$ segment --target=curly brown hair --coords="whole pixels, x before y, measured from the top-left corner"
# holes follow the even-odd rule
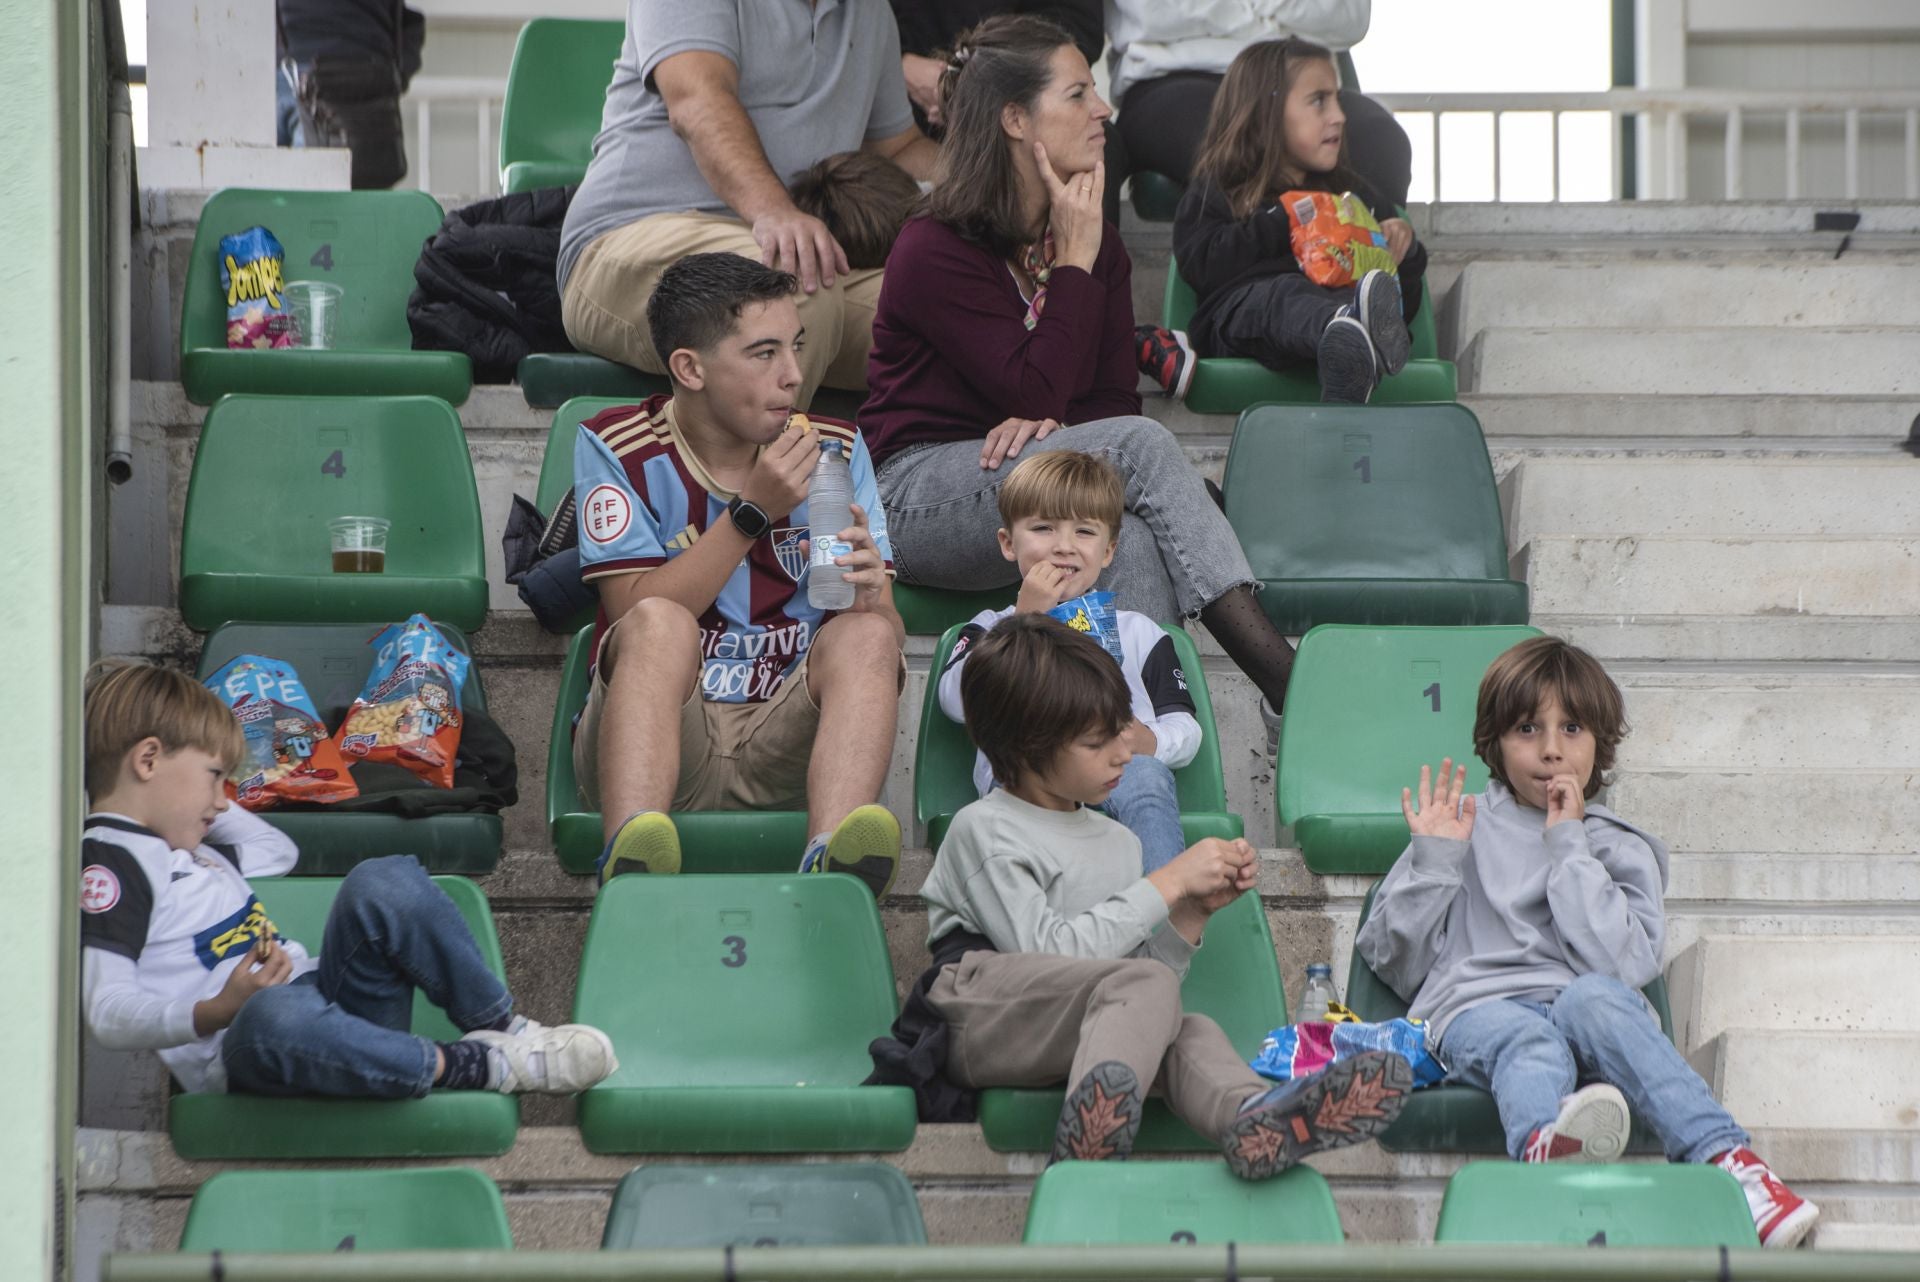
[[[1563,709],[1594,736],[1594,769],[1583,794],[1590,801],[1606,783],[1618,746],[1628,731],[1621,692],[1594,655],[1559,638],[1543,636],[1520,642],[1497,657],[1489,667],[1480,685],[1473,736],[1474,750],[1497,780],[1512,787],[1503,767],[1500,737],[1536,714],[1549,695],[1557,697]]]

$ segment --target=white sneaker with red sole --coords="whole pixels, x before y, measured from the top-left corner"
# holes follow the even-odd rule
[[[1630,1115],[1623,1094],[1613,1086],[1601,1083],[1585,1087],[1562,1099],[1560,1110],[1553,1122],[1532,1132],[1520,1158],[1526,1162],[1613,1162],[1624,1153],[1630,1127]]]
[[[1821,1213],[1816,1205],[1792,1192],[1752,1150],[1743,1146],[1729,1150],[1713,1159],[1711,1163],[1733,1175],[1743,1188],[1763,1248],[1789,1249],[1798,1246],[1815,1225]]]

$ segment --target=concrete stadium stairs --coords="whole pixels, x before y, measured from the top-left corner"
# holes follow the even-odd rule
[[[1442,206],[1413,212],[1430,245],[1443,348],[1461,363],[1462,400],[1482,418],[1500,480],[1514,571],[1531,582],[1536,623],[1599,652],[1625,689],[1631,724],[1610,801],[1673,845],[1668,968],[1681,1044],[1783,1176],[1826,1208],[1818,1246],[1920,1250],[1920,1007],[1910,998],[1920,963],[1920,463],[1898,448],[1920,411],[1920,206],[1873,205],[1843,258],[1804,205]],[[494,613],[474,641],[496,714],[519,746],[522,802],[507,814],[507,856],[484,884],[498,918],[511,983],[529,1014],[550,1021],[567,1014],[593,887],[558,870],[543,832],[544,757],[563,641],[538,630],[497,575],[497,536],[512,492],[532,496],[550,413],[529,410],[513,388],[478,388],[462,410],[492,541]],[[175,380],[171,311],[199,198],[148,193],[143,348],[136,356],[136,482],[113,496],[109,582],[100,649],[190,664],[199,647],[172,607],[180,512],[200,417]],[[153,1062],[87,1047],[82,1102],[81,1216],[90,1236],[126,1248],[172,1246],[193,1189],[211,1168],[175,1157],[164,1133],[165,1080]],[[1260,891],[1290,987],[1310,960],[1331,960],[1342,985],[1365,878],[1312,875],[1273,816],[1272,782],[1250,686],[1200,634],[1223,737],[1230,802],[1263,852]],[[481,1165],[505,1187],[517,1241],[532,1247],[594,1246],[613,1183],[636,1162],[586,1154],[565,1101],[529,1101],[517,1148]],[[935,1242],[1015,1241],[1039,1158],[991,1154],[974,1127],[926,1127],[898,1161],[918,1187]],[[1455,1156],[1395,1156],[1368,1146],[1315,1162],[1331,1179],[1348,1234],[1362,1241],[1428,1239]],[[916,849],[884,911],[897,981],[908,984],[923,965],[925,849]],[[1196,467],[1217,477],[1234,424],[1149,398],[1146,409],[1180,434]],[[910,815],[912,742],[932,640],[916,639],[886,803]],[[1157,316],[1168,230],[1129,223],[1138,315]]]

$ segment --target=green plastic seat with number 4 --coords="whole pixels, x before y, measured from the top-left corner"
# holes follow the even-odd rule
[[[342,876],[363,859],[392,854],[413,854],[430,872],[485,873],[495,869],[502,844],[502,822],[498,812],[451,813],[408,818],[393,814],[328,809],[264,812],[262,818],[292,838],[301,851],[295,874]],[[367,641],[378,632],[375,624],[240,624],[219,626],[206,640],[196,674],[203,681],[240,653],[278,658],[293,666],[326,727],[337,734],[347,708],[362,690],[375,656]],[[478,665],[470,666],[461,695],[462,710],[488,714],[485,686]],[[446,623],[436,625],[459,650],[470,652],[471,646],[460,630]]]
[[[1469,1085],[1444,1083],[1413,1092],[1396,1121],[1378,1138],[1381,1146],[1391,1151],[1438,1151],[1505,1154],[1504,1133],[1492,1095]],[[1409,1005],[1369,967],[1355,945],[1350,961],[1346,1005],[1364,1021],[1379,1022],[1407,1016]],[[1663,1031],[1671,1040],[1672,1024],[1665,976],[1658,976],[1642,990],[1658,1017]],[[1659,1141],[1636,1116],[1633,1120],[1627,1151],[1638,1154],[1658,1154],[1663,1150]],[[1366,894],[1356,931],[1369,919],[1378,885]],[[1496,1240],[1543,1240],[1535,1238],[1504,1238]]]
[[[617,1071],[579,1097],[579,1125],[586,1147],[596,1153],[884,1152],[905,1149],[915,1135],[916,1105],[909,1088],[859,1085],[872,1069],[867,1045],[888,1032],[897,1012],[892,968],[876,905],[865,886],[850,875],[696,876],[619,877],[601,888],[591,917],[574,1005],[574,1018],[607,1031],[620,1057]]]
[[[928,845],[936,854],[956,812],[979,798],[972,777],[976,751],[963,725],[950,719],[939,706],[938,685],[964,622],[948,628],[936,648],[923,699],[914,770],[916,814],[926,828]],[[1165,627],[1173,641],[1202,732],[1202,744],[1194,759],[1174,774],[1184,836],[1189,843],[1208,837],[1231,839],[1244,835],[1241,817],[1227,810],[1224,777],[1210,696],[1201,663],[1190,636],[1180,627]]]
[[[459,419],[444,401],[430,397],[367,397],[230,396],[211,408],[204,421],[186,498],[181,543],[179,606],[187,625],[206,632],[228,621],[391,623],[417,612],[472,633],[485,623],[488,595],[480,509],[470,456]],[[335,573],[328,523],[350,514],[390,520],[382,572]]]
[[[837,1164],[647,1165],[625,1175],[616,1189],[601,1244],[607,1250],[780,1246],[925,1245],[927,1233],[913,1188],[899,1168],[879,1161]]]
[[[374,396],[429,395],[457,405],[465,401],[472,387],[471,362],[464,352],[415,350],[406,311],[422,246],[441,226],[444,211],[430,195],[417,191],[280,191],[228,188],[211,195],[200,214],[186,278],[181,327],[181,381],[191,402],[206,405],[229,393]],[[322,281],[342,288],[331,348],[235,349],[227,348],[227,300],[221,285],[220,239],[256,225],[267,227],[284,247],[284,281]]]
[[[1288,1021],[1286,1002],[1272,937],[1258,893],[1247,893],[1213,916],[1181,989],[1183,1010],[1214,1018],[1242,1057],[1250,1061],[1269,1032]],[[1051,1089],[992,1088],[980,1093],[979,1121],[988,1146],[996,1151],[1037,1151],[1050,1149],[1065,1096],[1064,1087]],[[1149,1099],[1135,1146],[1135,1152],[1218,1152],[1218,1137],[1200,1136],[1179,1119],[1158,1099]]]
[[[1299,636],[1317,624],[1454,625],[1526,623],[1529,586],[1509,578],[1507,546],[1494,475],[1478,420],[1459,404],[1370,406],[1258,406],[1240,415],[1225,468],[1225,511],[1261,587],[1257,599],[1280,632]]]
[[[1255,1183],[1238,1179],[1220,1162],[1164,1161],[1064,1162],[1048,1167],[1033,1188],[1022,1241],[1027,1244],[1270,1243],[1342,1243],[1344,1236],[1331,1190],[1318,1170],[1299,1165],[1272,1179]]]
[[[1446,756],[1467,767],[1466,790],[1476,792],[1485,787],[1487,769],[1472,753],[1472,734],[1479,683],[1491,661],[1511,646],[1541,633],[1527,626],[1439,628],[1320,625],[1305,634],[1297,651],[1282,720],[1276,780],[1276,804],[1280,825],[1290,826],[1308,867],[1318,873],[1384,873],[1407,846],[1408,831],[1400,805],[1402,788],[1416,785],[1421,765],[1437,768]]]
[[[505,1153],[514,1143],[520,1115],[517,1097],[485,1091],[435,1091],[420,1099],[365,1100],[210,1093],[176,1093],[170,1102],[169,1127],[176,1152],[190,1160],[487,1156]],[[337,878],[254,878],[253,890],[281,936],[302,942],[310,954],[319,955],[328,914],[341,884]],[[463,877],[441,876],[433,878],[461,912],[489,969],[504,977],[501,950],[490,907],[477,885]],[[411,1032],[436,1041],[455,1041],[462,1035],[423,994],[416,992]]]
[[[1707,1164],[1531,1164],[1502,1161],[1467,1163],[1449,1179],[1435,1235],[1435,1242],[1537,1244],[1598,1247],[1721,1247],[1759,1249],[1758,1234],[1741,1185],[1728,1172]]]
[[[424,1169],[299,1170],[231,1170],[212,1175],[194,1194],[179,1247],[184,1252],[297,1253],[512,1249],[513,1243],[502,1196],[495,1182],[476,1168],[453,1166]]]

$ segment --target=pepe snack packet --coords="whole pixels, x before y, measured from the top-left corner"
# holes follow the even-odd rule
[[[333,802],[358,795],[358,790],[296,671],[287,663],[270,657],[247,654],[236,656],[203,682],[231,708],[245,735],[247,755],[228,787],[241,806],[254,811],[268,810],[285,801]]]
[[[403,624],[391,624],[370,642],[376,653],[374,667],[337,733],[339,748],[345,757],[397,764],[436,787],[452,788],[462,723],[461,695],[472,659],[453,645],[425,615],[416,613]]]
[[[1094,639],[1118,662],[1125,662],[1118,630],[1113,592],[1095,591],[1065,601],[1049,610],[1048,615],[1065,623],[1069,627]]]

